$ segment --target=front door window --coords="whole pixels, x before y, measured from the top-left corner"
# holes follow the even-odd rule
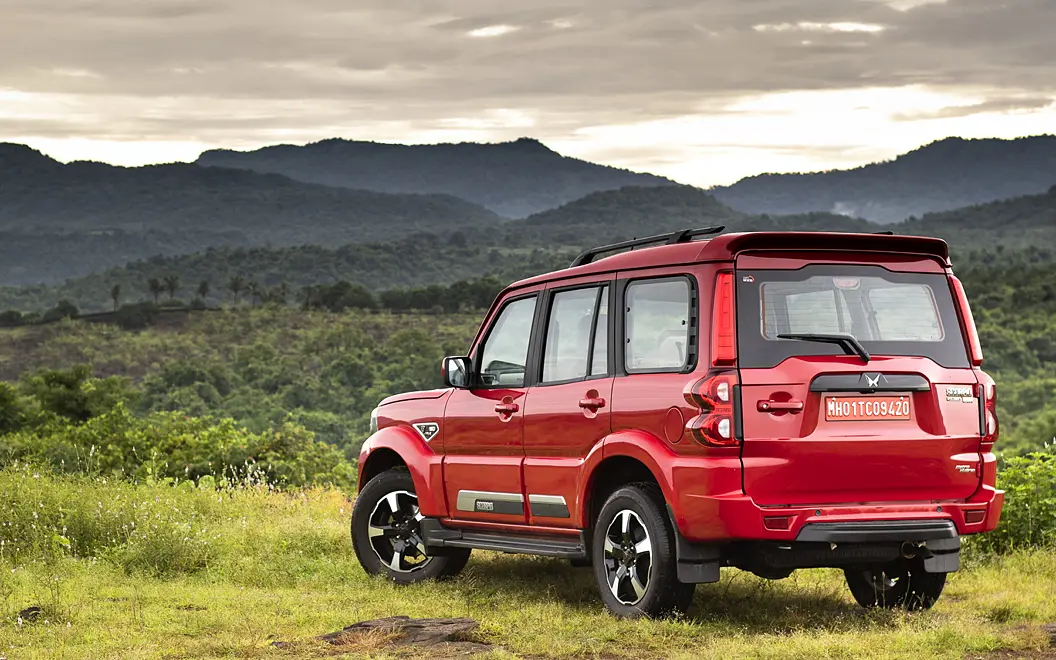
[[[499,315],[486,338],[482,351],[480,375],[481,384],[485,387],[495,387],[518,388],[524,386],[528,351],[536,303],[535,296],[513,301],[506,305]]]

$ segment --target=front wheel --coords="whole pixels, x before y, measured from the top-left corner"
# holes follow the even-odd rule
[[[643,483],[626,486],[613,493],[603,506],[595,524],[592,547],[592,562],[603,601],[611,611],[621,617],[660,616],[676,611],[686,611],[692,598],[695,585],[678,582],[673,530],[663,510],[664,502],[661,492],[654,484]]]
[[[443,554],[429,553],[422,539],[420,525],[423,518],[420,512],[412,478],[406,470],[389,470],[373,479],[364,486],[354,505],[351,526],[351,533],[354,550],[364,570],[371,575],[384,574],[397,583],[413,583],[431,579],[441,579],[458,574],[469,560],[470,549],[444,549]]]
[[[857,602],[864,607],[902,608],[909,610],[930,609],[941,596],[946,580],[946,573],[925,573],[923,560],[919,558],[909,559],[902,559],[886,565],[868,567],[864,569],[845,569],[845,575],[849,589]]]

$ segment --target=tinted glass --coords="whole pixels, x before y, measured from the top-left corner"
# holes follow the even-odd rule
[[[525,368],[536,302],[535,296],[518,300],[510,303],[503,309],[490,330],[482,351],[480,379],[484,386],[493,386],[522,387],[524,383]]]
[[[945,367],[968,367],[967,356],[948,280],[943,274],[895,273],[878,266],[818,265],[795,270],[739,270],[737,276],[737,320],[740,366],[745,368],[773,366],[792,356],[845,354],[839,345],[780,339],[780,334],[822,334],[849,333],[859,340],[869,353],[877,355],[900,355],[928,357]]]
[[[543,357],[543,382],[556,382],[584,378],[588,371],[587,367],[590,338],[594,325],[594,316],[598,293],[598,288],[591,288],[559,292],[553,295]]]
[[[625,297],[625,333],[626,337],[625,360],[627,372],[665,370],[678,371],[686,366],[689,354],[690,289],[687,280],[677,279],[633,282],[627,286]]]
[[[609,375],[608,353],[609,289],[607,286],[602,288],[600,302],[597,319],[595,325],[595,339],[592,363],[590,375]]]

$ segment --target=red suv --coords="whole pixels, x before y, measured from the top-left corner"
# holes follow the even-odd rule
[[[934,238],[838,233],[749,233],[716,235],[722,228],[690,230],[598,248],[580,255],[570,267],[508,286],[495,302],[466,357],[446,358],[443,367],[444,389],[395,395],[377,407],[360,459],[360,492],[353,512],[352,541],[364,570],[404,583],[455,575],[474,549],[553,556],[592,566],[605,604],[619,616],[657,615],[687,608],[696,583],[714,583],[725,565],[777,580],[798,568],[841,567],[853,596],[863,606],[928,608],[939,598],[948,572],[959,569],[960,537],[996,528],[1004,497],[995,487],[995,386],[983,371],[980,345],[964,289],[952,274],[946,242]]]

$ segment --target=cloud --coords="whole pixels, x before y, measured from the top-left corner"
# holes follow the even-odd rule
[[[930,103],[890,109],[886,117],[926,122],[959,120],[960,104],[984,104],[983,112],[1001,112],[986,99],[1056,98],[1056,4],[1050,0],[734,0],[534,0],[528,8],[487,0],[268,0],[0,0],[0,89],[29,98],[15,112],[0,103],[0,139],[45,140],[57,145],[68,134],[103,143],[132,140],[223,146],[256,146],[283,136],[293,142],[339,136],[368,139],[510,139],[528,132],[586,155],[606,150],[589,135],[632,134],[604,129],[685,120],[695,126],[723,125],[730,114],[759,123],[758,133],[773,134],[791,110],[770,111],[760,99],[806,98],[853,104],[846,90],[928,90],[947,99],[949,111]],[[855,105],[844,105],[815,123],[820,148],[799,161],[809,165],[831,148],[823,132],[833,121],[856,122]],[[841,129],[848,154],[886,137]],[[754,142],[747,141],[738,163],[759,157]],[[631,148],[622,144],[620,165],[636,166]],[[776,169],[795,162],[778,153],[771,162]],[[687,153],[677,148],[666,159],[676,161]],[[655,161],[642,151],[644,166]]]

